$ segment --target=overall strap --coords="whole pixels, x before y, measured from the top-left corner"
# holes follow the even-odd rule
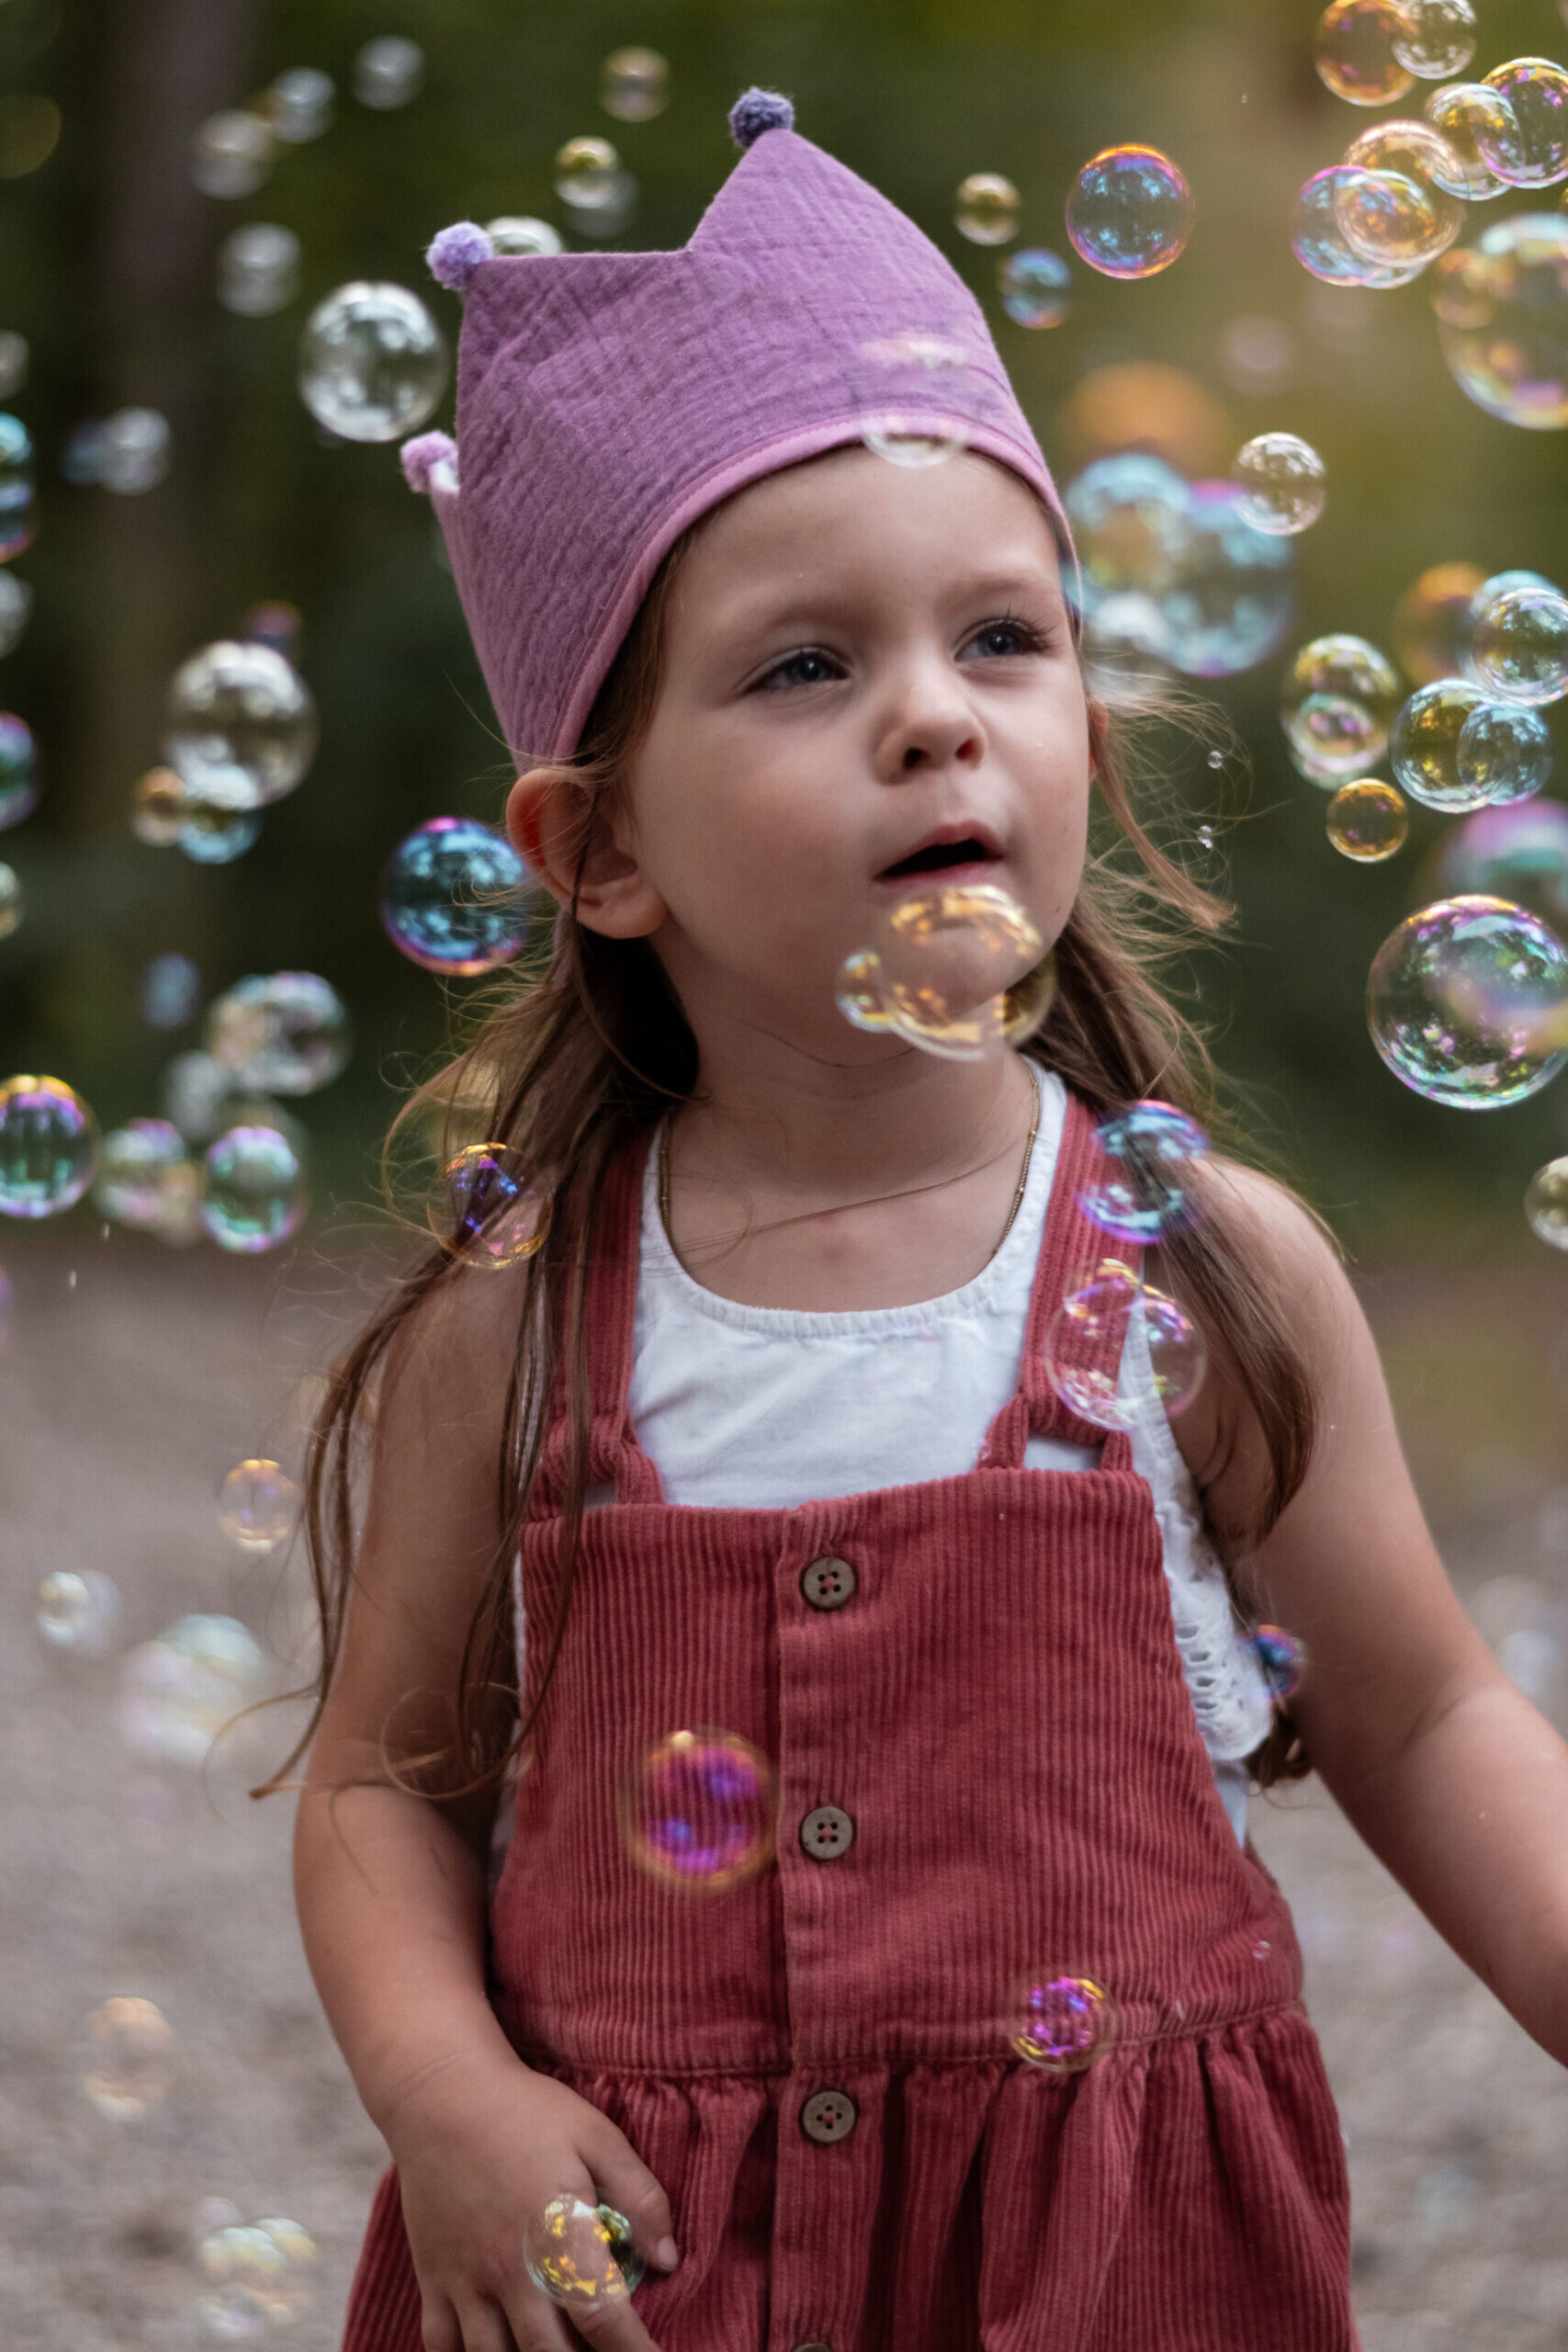
[[[1083,1419],[1056,1395],[1046,1374],[1044,1346],[1049,1329],[1069,1291],[1082,1284],[1103,1258],[1113,1257],[1135,1272],[1141,1272],[1142,1250],[1106,1235],[1082,1212],[1080,1195],[1105,1161],[1096,1139],[1094,1114],[1070,1091],[1028,1312],[1019,1390],[994,1419],[980,1456],[981,1467],[1022,1467],[1026,1439],[1032,1433],[1100,1449],[1100,1468],[1108,1472],[1132,1468],[1131,1440],[1124,1430],[1109,1431]],[[1088,1366],[1115,1380],[1121,1353],[1120,1337],[1107,1336],[1102,1361]]]

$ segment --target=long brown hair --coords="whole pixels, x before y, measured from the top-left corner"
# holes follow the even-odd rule
[[[497,1470],[500,1532],[487,1584],[468,1629],[447,1746],[426,1755],[383,1758],[389,1778],[426,1794],[454,1798],[500,1784],[519,1758],[559,1657],[578,1565],[587,1466],[586,1265],[607,1174],[620,1151],[694,1091],[698,1052],[681,1007],[647,943],[608,940],[577,920],[575,899],[558,913],[547,962],[508,984],[462,1054],[412,1095],[392,1132],[436,1115],[448,1147],[479,1132],[529,1170],[548,1170],[554,1212],[543,1244],[520,1270],[518,1335]],[[1107,840],[1092,854],[1055,956],[1056,989],[1044,1022],[1025,1047],[1098,1113],[1157,1095],[1216,1130],[1215,1074],[1201,1036],[1159,983],[1160,970],[1190,938],[1222,930],[1231,910],[1167,855],[1134,812],[1111,717],[1091,704],[1091,744]],[[1210,1187],[1204,1216],[1164,1244],[1165,1275],[1253,1400],[1269,1468],[1245,1543],[1265,1534],[1305,1477],[1315,1434],[1314,1387],[1257,1237],[1219,1189]],[[333,1372],[308,1447],[306,1529],[322,1642],[310,1719],[297,1746],[256,1796],[277,1790],[312,1739],[338,1660],[355,1564],[361,1432],[390,1342],[436,1285],[462,1274],[449,1250],[432,1246],[409,1265]],[[671,595],[700,522],[667,555],[595,702],[574,765],[581,781],[583,855],[595,823],[610,810],[658,703]],[[558,1598],[534,1710],[525,1721],[515,1680],[511,1577],[557,1385],[569,1422]],[[1288,1715],[1281,1714],[1251,1766],[1263,1786],[1309,1769]],[[510,1737],[499,1745],[496,1701],[509,1697]]]

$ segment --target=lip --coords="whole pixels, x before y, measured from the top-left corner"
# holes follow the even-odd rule
[[[975,880],[991,873],[1002,860],[1001,845],[989,827],[981,822],[958,820],[933,829],[901,852],[874,877],[878,887],[900,888],[930,876],[941,881]],[[895,871],[926,852],[973,842],[987,854],[982,857],[958,864],[909,872]]]

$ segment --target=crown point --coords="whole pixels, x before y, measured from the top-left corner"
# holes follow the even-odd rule
[[[731,109],[728,118],[729,126],[736,146],[746,151],[766,131],[776,129],[793,130],[795,121],[795,111],[792,102],[781,94],[754,86],[742,94]]]
[[[401,446],[400,456],[403,472],[410,488],[418,494],[430,495],[433,479],[437,468],[445,469],[451,479],[443,487],[457,487],[457,447],[449,435],[436,431],[417,435]]]
[[[427,248],[426,260],[434,277],[443,287],[455,291],[463,291],[481,263],[494,256],[494,243],[489,233],[476,223],[464,220],[440,231]]]

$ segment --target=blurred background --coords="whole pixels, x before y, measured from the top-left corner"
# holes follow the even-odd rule
[[[1153,729],[1164,840],[1238,908],[1234,937],[1189,970],[1242,1117],[1351,1250],[1427,1503],[1465,1599],[1521,1682],[1561,1721],[1568,1540],[1568,1259],[1532,1236],[1521,1205],[1532,1172],[1568,1148],[1568,1080],[1513,1107],[1461,1117],[1396,1083],[1368,1042],[1366,970],[1392,926],[1434,896],[1443,820],[1414,806],[1410,843],[1384,865],[1350,864],[1325,836],[1325,793],[1296,771],[1280,727],[1280,673],[1298,644],[1347,629],[1393,653],[1400,599],[1435,565],[1562,572],[1568,445],[1483,413],[1444,365],[1426,281],[1389,293],[1320,284],[1292,255],[1294,196],[1370,119],[1324,87],[1303,0],[586,0],[560,12],[496,1],[0,0],[0,376],[35,448],[31,538],[8,566],[32,602],[0,670],[0,700],[37,742],[38,806],[1,841],[24,910],[0,948],[4,1067],[66,1080],[108,1129],[168,1109],[168,1063],[203,1046],[203,1009],[245,974],[318,973],[348,1008],[355,1045],[343,1074],[302,1103],[314,1208],[288,1250],[250,1258],[126,1230],[93,1204],[0,1230],[12,1297],[0,1429],[6,1462],[3,1750],[7,1794],[6,2109],[0,2115],[0,2301],[9,2341],[47,2352],[212,2341],[196,2247],[216,2229],[287,2213],[316,2242],[312,2292],[259,2325],[329,2346],[379,2154],[314,2008],[288,1903],[288,1799],[250,1807],[243,1789],[282,1754],[299,1715],[280,1710],[244,1757],[200,1770],[126,1742],[113,1709],[119,1655],[192,1611],[232,1615],[279,1684],[310,1651],[301,1569],[285,1537],[224,1532],[216,1497],[243,1460],[279,1463],[282,1530],[314,1373],[367,1298],[373,1156],[403,1087],[439,1055],[466,995],[396,952],[378,912],[383,865],[410,829],[438,814],[497,820],[509,775],[428,503],[406,489],[394,445],[338,438],[299,398],[298,347],[311,308],[347,279],[387,279],[416,292],[454,344],[460,307],[428,279],[422,250],[448,221],[529,216],[575,247],[681,243],[734,160],[725,113],[749,83],[788,91],[801,128],[906,207],[975,287],[1059,478],[1128,446],[1156,451],[1191,480],[1224,476],[1243,442],[1272,429],[1303,435],[1327,468],[1326,514],[1289,548],[1288,610],[1250,667],[1196,682],[1217,713],[1197,741]],[[1259,1813],[1259,1842],[1294,1896],[1357,2174],[1359,2291],[1370,2352],[1483,2341],[1496,2352],[1568,2344],[1560,2186],[1568,2152],[1564,2080],[1464,1974],[1311,1787]],[[275,605],[321,718],[315,763],[241,856],[208,864],[131,831],[132,788],[163,757],[169,681],[186,658]],[[1080,266],[1063,235],[1063,201],[1090,154],[1135,139],[1176,158],[1197,201],[1190,244],[1169,270],[1123,284]],[[1016,243],[1066,255],[1071,292],[1059,324],[1026,328],[1002,307],[997,248],[960,233],[953,193],[975,172],[1004,174],[1019,192]],[[84,2094],[89,2016],[110,1996],[153,2001],[172,2034],[164,2086],[113,2103]],[[113,1577],[123,1614],[105,1644],[33,1638],[39,1578],[89,1568]],[[1480,0],[1476,71],[1568,46],[1553,0]],[[624,184],[596,220],[558,192],[558,151],[574,136],[613,140]],[[662,106],[606,108],[605,57],[634,43],[668,62]],[[229,242],[254,223],[288,235],[247,249]],[[149,967],[186,959],[160,999]]]

